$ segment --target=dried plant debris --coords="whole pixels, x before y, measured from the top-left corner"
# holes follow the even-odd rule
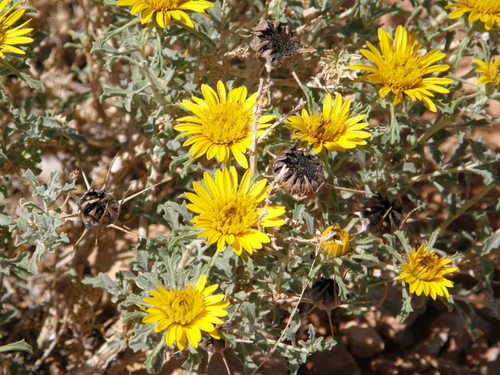
[[[385,195],[379,193],[366,200],[361,211],[361,216],[363,224],[363,228],[371,232],[378,233],[391,233],[400,228],[404,216],[402,203],[399,198],[391,198]]]
[[[207,339],[200,342],[200,347],[204,350],[211,354],[219,353],[225,351],[229,346],[229,344],[227,340],[222,337],[221,338],[220,340],[211,337]]]
[[[86,228],[101,228],[115,223],[119,215],[119,206],[118,201],[109,194],[102,190],[96,191],[98,190],[91,189],[85,193],[79,201],[78,204],[80,216]]]
[[[276,177],[275,183],[286,192],[291,195],[294,199],[301,200],[316,193],[321,187],[325,181],[323,165],[319,159],[314,155],[292,148],[284,151],[276,157],[273,166],[273,171]]]
[[[342,79],[354,80],[356,76],[355,72],[349,68],[355,62],[360,59],[361,55],[348,53],[350,52],[344,49],[339,51],[335,50],[325,50],[324,55],[320,60],[319,65],[321,70],[318,76],[330,85],[338,86]]]
[[[308,299],[317,307],[322,310],[326,311],[330,311],[337,307],[339,303],[338,289],[335,281],[331,279],[322,278],[316,281],[315,281],[308,293]]]
[[[287,65],[298,54],[299,46],[299,40],[296,32],[291,29],[289,25],[282,24],[277,21],[263,20],[255,27],[250,44],[252,49],[254,50],[259,58],[265,60],[265,64],[269,69]]]

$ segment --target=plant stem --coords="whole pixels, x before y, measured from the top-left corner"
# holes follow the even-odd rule
[[[286,332],[293,320],[294,315],[295,315],[302,300],[307,287],[309,285],[312,274],[316,260],[318,256],[320,246],[319,243],[316,247],[315,256],[311,264],[307,277],[303,282],[301,293],[297,302],[288,319],[288,321],[280,336],[276,341],[271,349],[265,358],[261,363],[251,374],[252,375],[256,374],[264,364],[272,355],[280,344],[284,337]]]
[[[259,87],[257,93],[256,101],[253,110],[253,122],[251,126],[252,136],[252,141],[250,147],[250,170],[252,171],[252,175],[256,173],[256,169],[257,155],[256,151],[257,141],[257,133],[258,123],[262,110],[262,98],[264,90],[264,83],[265,79],[261,77],[259,81]]]
[[[391,104],[390,105],[390,143],[392,144],[396,143],[400,141],[400,131],[399,126],[395,113],[395,108],[396,107]]]
[[[144,30],[139,41],[139,48],[142,59],[143,60],[140,66],[144,73],[150,85],[154,97],[162,106],[166,106],[168,104],[161,94],[159,90],[164,90],[165,88],[160,85],[157,77],[153,78],[150,70],[145,52],[145,49],[149,40],[149,38],[151,27],[149,24]]]
[[[459,209],[456,212],[452,217],[448,217],[439,227],[437,231],[441,232],[445,231],[448,226],[455,220],[462,215],[473,205],[479,201],[492,189],[498,185],[495,183],[490,183],[484,187],[470,199],[464,203],[464,205]]]

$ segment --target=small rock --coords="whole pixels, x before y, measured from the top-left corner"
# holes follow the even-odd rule
[[[355,360],[346,348],[342,343],[337,343],[331,350],[322,352],[316,352],[311,355],[308,360],[300,369],[298,373],[300,375],[330,375],[334,374],[355,375],[361,375],[360,370]]]
[[[363,327],[355,326],[344,329],[344,334],[346,335],[351,353],[356,357],[361,358],[369,358],[383,350],[385,346],[384,342],[376,330],[371,327]]]
[[[371,362],[371,369],[377,373],[377,374],[384,375],[397,375],[399,374],[399,370],[397,365],[393,361],[388,358],[377,358],[372,361]]]
[[[378,323],[377,328],[383,337],[398,345],[407,346],[402,343],[410,344],[412,340],[412,333],[410,329],[409,329],[413,324],[418,314],[411,314],[406,321],[402,322],[400,320],[400,316],[394,316],[384,311]]]
[[[414,352],[418,352],[423,354],[438,355],[445,347],[446,349],[445,357],[450,360],[457,359],[459,355],[464,349],[468,347],[470,340],[462,320],[455,311],[450,313],[444,313],[432,321],[430,335],[425,339],[419,342],[414,348]]]

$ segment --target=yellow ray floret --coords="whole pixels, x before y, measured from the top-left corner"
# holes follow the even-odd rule
[[[190,11],[205,14],[205,10],[214,6],[213,2],[202,0],[118,0],[116,5],[123,6],[128,6],[132,5],[131,14],[141,13],[141,23],[145,25],[152,17],[161,28],[166,28],[172,20],[175,20],[185,24],[193,29],[194,25],[186,11]]]
[[[229,315],[225,308],[229,307],[229,302],[224,302],[224,295],[211,295],[218,288],[217,284],[206,287],[207,275],[202,275],[193,288],[191,284],[186,288],[180,289],[166,289],[159,286],[154,290],[149,291],[152,297],[147,297],[142,300],[151,307],[142,308],[148,315],[141,322],[145,324],[156,323],[154,333],[168,330],[164,340],[169,347],[175,343],[179,349],[183,351],[188,341],[192,347],[197,348],[199,343],[202,339],[202,331],[206,332],[215,339],[221,339],[215,325],[224,323],[220,318]]]
[[[453,80],[449,78],[424,77],[428,74],[447,71],[450,67],[448,64],[432,65],[446,56],[436,48],[422,56],[419,52],[422,45],[416,41],[416,35],[407,31],[403,26],[397,27],[394,40],[385,30],[378,29],[378,35],[380,43],[380,50],[367,41],[368,50],[362,48],[361,53],[374,65],[352,65],[351,69],[368,71],[370,74],[360,77],[359,80],[366,81],[383,86],[378,90],[381,98],[390,93],[394,96],[393,102],[394,106],[401,102],[405,95],[412,100],[419,100],[432,112],[436,113],[437,109],[432,99],[434,95],[432,91],[443,94],[450,92],[441,85],[451,84]]]
[[[447,288],[453,287],[453,282],[445,278],[445,275],[455,272],[458,268],[456,267],[444,267],[451,262],[451,259],[440,257],[432,250],[430,252],[426,246],[422,245],[417,249],[413,249],[408,256],[408,263],[401,265],[402,272],[398,278],[410,284],[410,292],[419,295],[423,294],[435,300],[437,296],[449,298],[449,293]]]
[[[364,119],[365,115],[360,115],[349,118],[351,102],[348,98],[345,102],[340,94],[337,95],[333,103],[332,95],[328,94],[324,101],[322,113],[315,113],[309,114],[307,110],[303,109],[300,116],[289,116],[287,125],[297,131],[293,138],[300,138],[312,146],[315,153],[320,153],[324,148],[330,151],[342,151],[354,148],[358,146],[368,144],[365,140],[371,137],[371,133],[360,130],[368,126],[368,123],[358,123]]]
[[[500,0],[452,0],[452,4],[447,5],[445,9],[454,9],[449,16],[450,19],[456,19],[468,13],[468,20],[471,22],[475,22],[479,21],[482,22],[488,31],[500,23]]]
[[[183,100],[181,104],[193,114],[176,120],[180,123],[173,128],[183,133],[179,135],[191,137],[184,142],[182,146],[191,146],[190,151],[194,160],[205,154],[209,160],[215,157],[221,162],[228,164],[231,154],[242,168],[248,168],[248,162],[245,155],[252,141],[252,125],[254,120],[253,111],[256,102],[257,92],[247,98],[247,88],[243,86],[232,90],[228,94],[222,81],[217,82],[217,93],[209,85],[202,85],[201,90],[204,98],[192,97],[192,101]],[[257,137],[263,134],[266,128],[270,126],[270,121],[274,120],[275,116],[265,115],[258,118],[257,131]]]
[[[16,9],[21,3],[17,3],[5,11],[4,10],[7,6],[10,0],[3,0],[0,4],[0,58],[3,58],[5,52],[9,52],[17,54],[25,54],[25,52],[14,45],[28,44],[33,42],[33,38],[26,36],[34,29],[30,28],[24,28],[32,19],[28,20],[17,27],[12,27],[23,15],[25,13],[25,9]]]
[[[238,186],[238,177],[235,167],[216,171],[214,180],[208,173],[204,173],[205,188],[198,182],[193,183],[194,193],[186,193],[186,197],[190,202],[186,207],[197,215],[191,220],[195,227],[203,229],[199,234],[200,238],[205,236],[210,244],[217,244],[218,251],[222,251],[229,244],[239,256],[243,249],[251,255],[254,250],[262,248],[263,244],[271,242],[269,236],[258,229],[260,227],[274,227],[284,225],[285,221],[280,218],[285,212],[285,208],[281,206],[268,206],[260,209],[258,204],[265,200],[268,187],[267,182],[264,178],[251,186],[251,171],[247,170]]]
[[[495,86],[500,86],[500,56],[490,58],[489,64],[488,64],[478,59],[474,59],[473,62],[479,65],[479,68],[474,71],[482,74],[478,80],[478,84],[491,84]]]

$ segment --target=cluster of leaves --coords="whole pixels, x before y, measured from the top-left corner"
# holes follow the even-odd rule
[[[27,168],[37,171],[42,155],[53,150],[63,151],[72,159],[98,159],[107,151],[91,144],[89,135],[66,124],[77,115],[70,112],[68,119],[57,116],[52,108],[69,108],[72,103],[95,98],[98,107],[119,112],[118,121],[102,118],[117,150],[130,150],[135,134],[145,140],[148,151],[142,155],[145,164],[158,162],[163,173],[173,176],[171,195],[143,216],[168,228],[168,232],[141,240],[133,249],[135,256],[128,271],[119,271],[113,279],[105,274],[83,276],[83,283],[107,290],[124,319],[134,322],[127,345],[134,351],[148,352],[147,371],[159,372],[167,348],[161,335],[153,332],[153,326],[139,323],[144,313],[135,307],[157,286],[183,287],[202,273],[208,273],[211,283],[218,283],[230,302],[231,328],[221,332],[249,374],[258,368],[257,357],[278,350],[286,359],[293,374],[312,352],[331,348],[336,343],[319,336],[313,324],[306,325],[299,305],[308,288],[320,277],[335,279],[343,306],[382,299],[385,285],[393,285],[405,252],[425,241],[447,254],[464,251],[463,273],[472,272],[479,280],[472,289],[458,283],[453,292],[457,299],[481,290],[492,298],[491,282],[493,271],[489,256],[500,240],[491,215],[500,208],[487,196],[499,181],[491,166],[499,159],[473,131],[488,127],[495,119],[487,113],[489,91],[482,88],[470,95],[440,96],[439,114],[427,118],[423,105],[405,102],[394,112],[386,101],[379,100],[376,88],[353,82],[348,74],[337,74],[333,82],[319,70],[325,68],[331,48],[357,53],[376,28],[381,16],[394,13],[406,14],[396,3],[389,6],[379,1],[357,0],[352,8],[342,8],[342,1],[312,0],[313,12],[305,13],[303,1],[235,2],[216,1],[208,16],[189,14],[197,28],[192,29],[173,22],[166,30],[140,22],[112,0],[97,1],[89,17],[103,23],[101,37],[75,32],[67,48],[84,47],[101,70],[97,77],[91,65],[80,69],[76,74],[82,82],[98,89],[62,99],[44,98],[44,88],[38,87],[35,112],[31,98],[24,98],[22,105],[5,107],[0,158],[11,175],[26,170],[21,176],[32,185],[33,200],[21,199],[13,212],[0,205],[0,239],[6,247],[21,249],[14,258],[0,252],[0,273],[25,278],[28,272],[35,273],[44,254],[56,251],[70,239],[62,229],[59,203],[74,185],[57,183],[55,174],[44,184]],[[345,152],[322,153],[328,184],[401,197],[408,211],[417,207],[417,219],[404,230],[383,235],[364,233],[353,235],[351,252],[345,257],[332,260],[318,254],[317,234],[337,222],[352,233],[361,227],[356,212],[364,202],[353,193],[323,189],[313,201],[297,202],[282,192],[273,197],[273,202],[287,207],[288,224],[271,234],[273,243],[253,256],[238,257],[227,247],[222,254],[199,238],[190,221],[194,216],[186,209],[183,193],[191,190],[193,181],[199,181],[203,172],[215,170],[214,162],[192,161],[173,127],[173,120],[185,113],[177,103],[199,93],[199,84],[222,80],[230,87],[245,85],[255,91],[264,67],[249,51],[248,39],[252,29],[266,12],[270,17],[302,31],[301,40],[306,51],[297,57],[290,67],[274,70],[268,111],[278,117],[297,105],[298,97],[306,98],[309,112],[319,109],[328,90],[355,95],[354,114],[370,114],[372,139],[367,147]],[[433,17],[413,17],[412,25],[427,48],[451,51],[458,23],[445,28],[433,22]],[[292,143],[290,130],[281,125],[259,152],[257,172],[267,177],[273,156]],[[457,64],[462,55],[483,59],[499,53],[497,36],[492,31],[487,38],[472,38],[451,53]],[[185,368],[198,369],[204,354],[191,348],[178,356],[185,357]],[[404,289],[401,304],[385,306],[405,318],[412,310],[411,297]],[[471,71],[455,77],[450,93],[460,93],[475,74]],[[429,209],[429,198],[421,192],[438,192],[445,215]],[[435,3],[412,1],[413,8],[424,9],[431,15],[442,11],[442,2]],[[15,190],[4,172],[0,195],[4,199]],[[473,218],[465,229],[456,230],[452,223],[463,214]],[[457,145],[450,154],[440,146],[452,137]],[[346,314],[361,314],[364,308],[346,308]],[[8,95],[2,93],[1,101],[9,101]],[[292,79],[292,71],[302,82]],[[126,117],[127,127],[119,125]]]

